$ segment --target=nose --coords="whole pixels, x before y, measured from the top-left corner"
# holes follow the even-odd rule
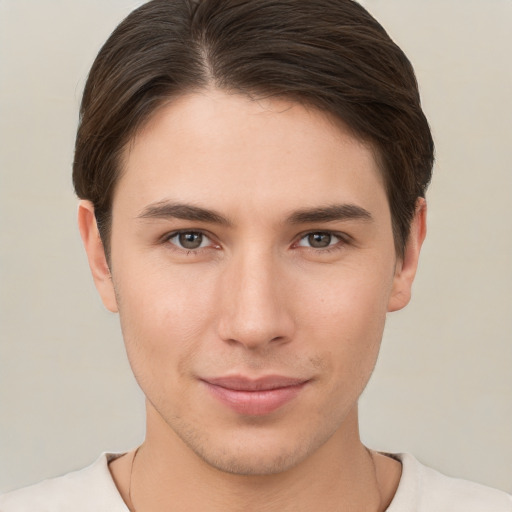
[[[289,291],[283,281],[283,274],[273,256],[258,251],[251,254],[245,254],[238,257],[233,257],[225,269],[221,278],[220,313],[218,328],[221,339],[228,343],[240,345],[251,350],[256,350],[268,348],[270,344],[274,345],[287,343],[292,339],[295,327],[292,312],[292,302]]]

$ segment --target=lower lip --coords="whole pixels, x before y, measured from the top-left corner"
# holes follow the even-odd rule
[[[259,416],[269,414],[275,411],[291,401],[299,394],[306,384],[306,382],[296,385],[268,390],[248,391],[235,390],[219,386],[205,382],[208,388],[215,398],[239,414],[255,416]]]

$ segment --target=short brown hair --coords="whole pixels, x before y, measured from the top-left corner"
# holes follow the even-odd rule
[[[100,51],[91,69],[83,94],[73,168],[73,181],[78,197],[92,201],[102,240],[108,256],[113,192],[121,171],[121,159],[125,146],[155,111],[172,97],[210,87],[256,95],[285,97],[327,112],[340,119],[361,139],[369,143],[375,152],[382,170],[391,212],[396,251],[403,254],[418,197],[423,197],[432,173],[434,146],[428,123],[422,111],[416,79],[410,62],[381,26],[362,6],[351,0],[153,0],[132,12],[115,30]]]

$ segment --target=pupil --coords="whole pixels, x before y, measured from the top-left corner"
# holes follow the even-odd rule
[[[187,249],[195,249],[201,246],[202,240],[202,233],[187,232],[189,233],[181,233],[179,236],[179,241],[182,246]]]
[[[319,248],[327,247],[330,245],[331,239],[331,235],[327,233],[313,233],[308,236],[309,242],[312,247]]]

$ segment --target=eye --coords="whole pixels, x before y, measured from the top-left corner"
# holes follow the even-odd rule
[[[185,231],[172,234],[167,240],[178,247],[185,250],[194,250],[209,246],[213,243],[211,241],[207,236],[201,232],[197,231]]]
[[[323,249],[331,247],[337,245],[342,239],[341,237],[329,232],[313,232],[307,234],[300,239],[297,245],[304,247],[308,247],[318,249]]]

